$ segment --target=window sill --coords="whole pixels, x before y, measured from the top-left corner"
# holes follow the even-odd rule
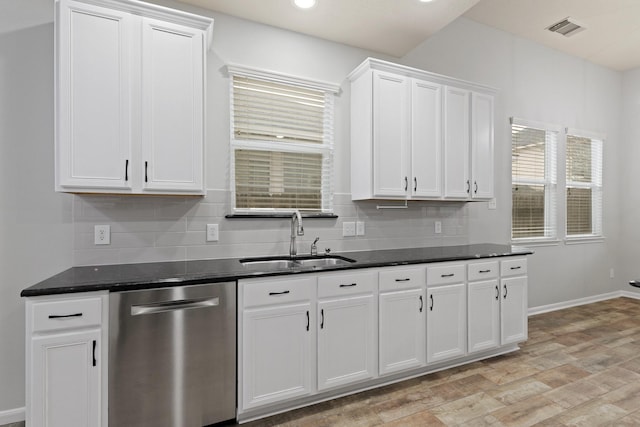
[[[225,219],[281,219],[285,218],[287,219],[291,218],[293,213],[288,213],[283,212],[279,213],[238,213],[225,215]],[[338,215],[331,213],[301,213],[302,218],[307,219],[334,219],[338,218]]]
[[[568,245],[586,244],[595,243],[601,243],[605,241],[605,237],[603,236],[585,236],[581,237],[577,237],[567,238],[565,240],[565,244]]]
[[[540,247],[545,246],[556,246],[560,245],[561,241],[557,239],[515,239],[511,241],[511,245],[531,247],[532,246],[536,246]]]

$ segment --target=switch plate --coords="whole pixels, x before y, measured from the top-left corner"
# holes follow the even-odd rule
[[[364,236],[365,234],[365,223],[362,221],[357,221],[356,224],[356,235],[359,236]]]
[[[219,233],[218,224],[207,224],[206,229],[206,240],[209,242],[215,242],[219,240]]]
[[[488,202],[488,209],[491,210],[495,210],[497,207],[496,200],[497,199],[493,198]]]
[[[442,226],[441,221],[435,221],[434,226],[434,231],[436,234],[440,234],[442,231]]]
[[[344,222],[343,225],[343,235],[344,237],[348,237],[355,236],[356,234],[356,226],[355,222]]]
[[[94,225],[94,245],[110,245],[110,225]]]

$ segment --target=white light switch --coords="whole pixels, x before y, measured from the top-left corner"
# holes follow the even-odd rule
[[[356,224],[356,235],[359,236],[364,236],[365,234],[365,223],[362,221],[357,221]]]
[[[343,235],[344,237],[348,237],[355,236],[356,234],[356,226],[355,222],[344,222],[343,225]]]
[[[441,221],[435,221],[434,226],[434,231],[436,234],[440,234],[442,231],[442,226]]]

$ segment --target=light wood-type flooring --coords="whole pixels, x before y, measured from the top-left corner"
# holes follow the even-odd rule
[[[245,427],[268,426],[323,427],[334,426],[364,427],[369,426],[434,426],[600,426],[640,426],[640,301],[628,298],[619,298],[529,317],[529,340],[515,353],[444,371],[244,424]]]

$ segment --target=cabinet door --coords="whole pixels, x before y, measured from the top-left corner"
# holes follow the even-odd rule
[[[452,87],[446,87],[444,99],[444,166],[445,170],[444,193],[445,198],[465,199],[470,196],[471,186],[469,175],[469,164],[470,124],[469,120],[470,100],[470,95],[469,91]]]
[[[511,343],[521,342],[526,340],[528,336],[528,314],[527,291],[527,277],[524,276],[501,279],[501,290],[502,294],[501,305],[501,342],[503,345]]]
[[[70,190],[76,188],[129,189],[130,185],[131,134],[130,111],[131,74],[130,70],[131,18],[129,14],[92,5],[69,1],[60,4],[56,24],[58,33],[56,49],[57,78],[56,97],[56,167],[57,189]]]
[[[379,371],[381,375],[418,367],[424,366],[425,362],[426,332],[426,307],[424,299],[424,292],[421,288],[410,290],[384,293],[379,295]]]
[[[473,92],[471,102],[472,102],[471,113],[472,127],[471,131],[472,163],[471,167],[472,175],[472,198],[477,199],[489,199],[493,197],[494,193],[494,100],[493,96]]]
[[[311,312],[310,302],[256,309],[244,310],[243,317],[242,344],[242,397],[241,408],[246,409],[310,394],[312,390],[312,353],[313,333],[310,326]]]
[[[141,96],[142,122],[142,156],[143,190],[148,191],[158,190],[196,192],[203,192],[204,86],[203,33],[199,30],[146,18],[142,19],[142,92]]]
[[[324,390],[375,377],[376,364],[375,359],[376,352],[375,341],[376,330],[374,312],[373,295],[362,295],[348,298],[320,301],[318,307],[318,390]]]
[[[31,342],[32,361],[31,394],[29,425],[55,427],[98,427],[101,423],[101,365],[104,361],[100,360],[100,330],[85,332],[79,332],[51,335],[33,338]]]
[[[500,346],[500,327],[499,323],[500,313],[500,291],[498,279],[478,282],[472,282],[468,284],[468,352],[471,353],[491,349]]]
[[[408,158],[409,154],[408,117],[409,112],[408,91],[409,86],[407,77],[376,71],[373,76],[373,174],[374,196],[383,197],[394,197],[405,198],[409,193]]]
[[[412,198],[430,198],[442,196],[442,142],[441,133],[442,125],[441,118],[442,104],[441,85],[413,79],[411,98],[411,167],[412,175],[410,186]]]
[[[466,351],[466,298],[465,283],[456,284],[437,287],[427,288],[427,302],[428,306],[427,319],[427,362],[432,363],[464,355]]]

